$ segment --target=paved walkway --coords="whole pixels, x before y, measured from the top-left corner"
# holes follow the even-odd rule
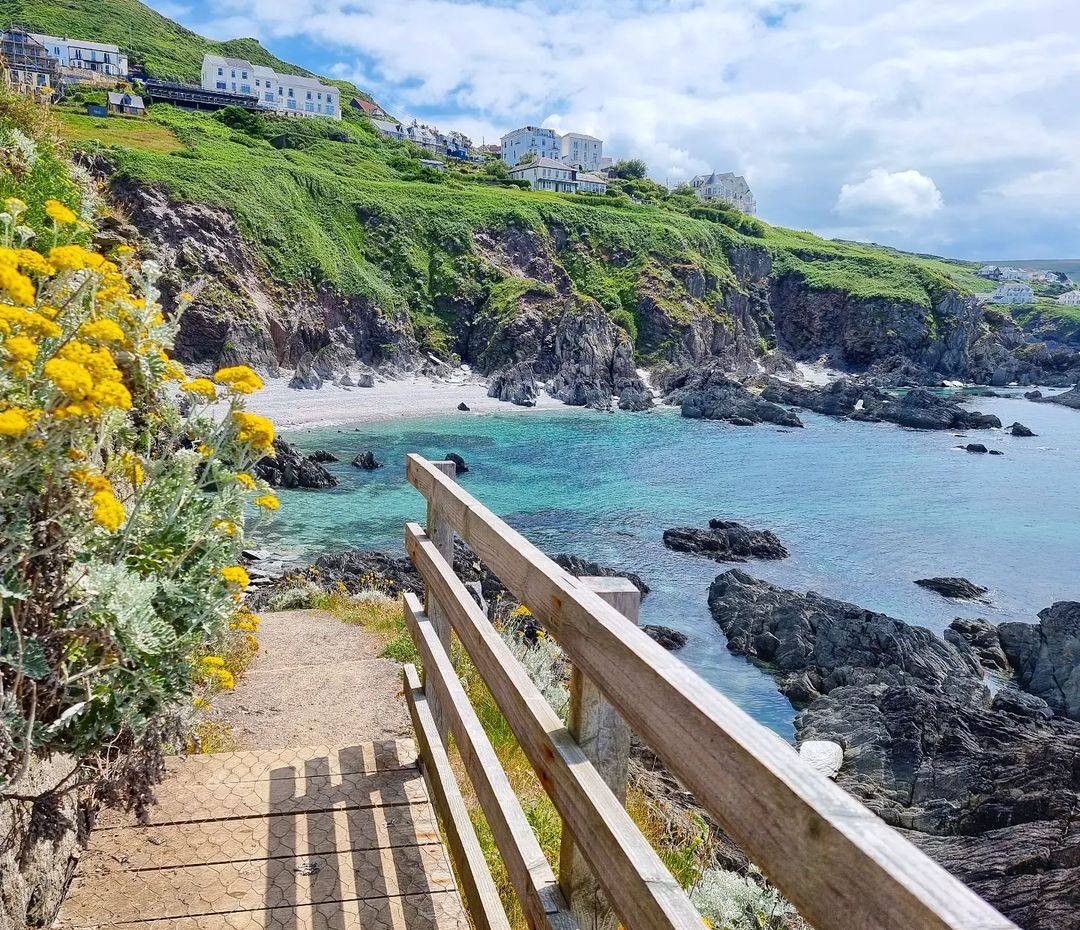
[[[242,747],[236,752],[171,758],[147,826],[107,811],[92,835],[58,924],[64,928],[142,927],[159,930],[467,930],[468,925],[410,738],[397,663],[376,658],[377,645],[364,631],[310,610],[266,615],[259,638],[264,649],[233,694],[219,702]]]

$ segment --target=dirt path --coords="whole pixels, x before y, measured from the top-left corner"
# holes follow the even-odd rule
[[[402,693],[400,664],[377,656],[382,644],[361,626],[347,624],[320,610],[296,610],[263,614],[259,633],[260,651],[232,693],[219,695],[214,702],[233,731],[239,749],[267,749],[300,746],[343,745],[411,736],[411,726]]]

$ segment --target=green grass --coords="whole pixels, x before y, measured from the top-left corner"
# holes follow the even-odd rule
[[[203,55],[209,53],[246,59],[253,63],[268,66],[279,72],[311,76],[310,72],[277,58],[260,45],[255,38],[241,38],[224,41],[206,39],[156,12],[138,0],[0,0],[0,26],[15,22],[33,31],[117,44],[133,58],[142,59],[150,76],[188,81],[198,81]],[[348,93],[357,93],[356,88],[346,82],[334,81]]]
[[[182,149],[183,145],[171,130],[157,122],[133,117],[111,116],[107,118],[93,117],[87,115],[58,109],[56,113],[60,127],[60,135],[63,140],[72,144],[95,142],[107,146],[123,146],[139,148],[148,151],[167,154]]]
[[[1013,318],[1022,325],[1025,330],[1033,335],[1045,338],[1052,338],[1058,341],[1080,341],[1080,306],[1072,306],[1049,302],[1039,302],[1035,304],[1001,307],[997,309],[1007,309]]]

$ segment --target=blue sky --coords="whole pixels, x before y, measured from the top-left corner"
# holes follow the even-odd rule
[[[754,190],[762,218],[782,225],[964,258],[1065,258],[1080,255],[1080,3],[1070,0],[646,0],[293,0],[286,4],[256,0],[150,0],[150,6],[215,39],[255,36],[276,54],[320,73],[351,79],[399,117],[412,116],[492,142],[509,129],[529,122],[598,134],[614,157],[643,157],[657,180],[672,183],[711,169],[744,173]]]

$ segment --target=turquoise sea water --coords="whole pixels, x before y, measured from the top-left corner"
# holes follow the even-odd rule
[[[460,452],[473,469],[459,479],[466,488],[547,552],[572,552],[641,574],[653,590],[643,603],[643,621],[675,626],[691,637],[679,656],[762,722],[789,737],[794,712],[767,675],[729,652],[705,602],[710,581],[728,566],[666,550],[660,539],[664,527],[706,524],[710,517],[730,518],[776,531],[792,553],[787,561],[744,565],[753,574],[794,589],[816,591],[941,631],[956,615],[1034,622],[1037,611],[1060,599],[1080,599],[1080,412],[1016,399],[981,399],[974,406],[1009,423],[1020,419],[1040,435],[1023,440],[997,432],[957,435],[903,430],[893,425],[844,422],[800,412],[808,428],[791,431],[686,420],[670,409],[635,415],[574,410],[486,415],[454,413],[445,417],[293,433],[288,437],[306,450],[328,448],[343,460],[332,468],[341,485],[331,492],[285,492],[266,541],[275,548],[305,556],[350,546],[402,550],[402,527],[407,518],[423,522],[424,502],[404,479],[404,457],[410,450],[438,459],[447,451]],[[962,575],[991,588],[992,607],[950,602],[912,583],[927,575]],[[348,460],[367,448],[388,466],[370,474],[351,468]],[[1007,453],[1004,457],[971,455],[953,448],[966,441],[982,441]]]

